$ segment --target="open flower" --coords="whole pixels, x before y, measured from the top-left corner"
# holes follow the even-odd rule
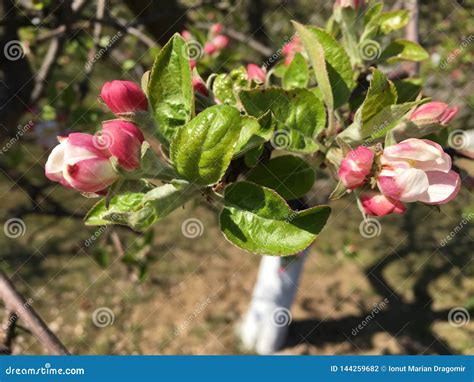
[[[448,125],[450,121],[454,118],[458,111],[458,107],[449,107],[446,103],[440,102],[430,102],[420,106],[414,110],[410,117],[410,120],[418,125],[432,124],[435,123],[440,124],[444,126]]]
[[[255,64],[248,64],[247,67],[247,76],[250,82],[251,81],[253,80],[257,82],[264,83],[266,78],[266,70]]]
[[[148,102],[144,93],[136,83],[130,81],[114,80],[115,81],[108,82],[104,84],[101,90],[100,97],[114,114],[118,114],[142,111],[148,111]]]
[[[423,139],[410,138],[395,145],[385,148],[381,160],[382,167],[377,179],[377,184],[380,191],[387,197],[404,202],[423,202],[429,204],[443,204],[453,199],[460,190],[460,178],[458,174],[451,170],[451,157],[444,152],[441,146],[434,142]]]
[[[133,123],[117,120],[103,123],[102,131],[95,135],[80,133],[73,133],[66,137],[57,137],[60,143],[52,151],[45,166],[45,174],[49,179],[60,183],[66,187],[89,193],[102,193],[120,177],[115,170],[110,159],[112,156],[116,157],[121,167],[129,171],[137,169],[140,164],[140,148],[144,139],[140,130]]]
[[[344,159],[342,159],[338,174],[340,179],[347,189],[354,189],[364,184],[368,175],[370,174],[374,157],[374,153],[371,149],[364,146],[361,146],[356,149],[348,152]]]
[[[53,149],[49,157],[45,166],[45,174],[51,180],[58,182],[67,187],[75,189],[79,191],[93,193],[98,193],[104,190],[118,179],[118,175],[115,171],[109,159],[109,155],[108,151],[96,146],[93,135],[81,133],[73,133],[66,137],[58,137],[60,144]]]
[[[406,210],[406,208],[402,202],[392,199],[381,194],[375,193],[367,193],[360,196],[361,203],[366,214],[376,216],[384,216],[393,213],[399,214],[403,214]]]

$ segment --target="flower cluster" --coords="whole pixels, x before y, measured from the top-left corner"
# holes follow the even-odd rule
[[[420,202],[432,205],[444,204],[455,198],[460,188],[461,183],[459,175],[451,169],[452,165],[451,157],[445,152],[439,144],[426,139],[410,138],[379,151],[369,147],[361,146],[347,153],[340,166],[338,173],[340,180],[349,191],[358,188],[371,190],[361,195],[361,204],[368,215],[382,216],[392,213],[402,214],[406,209],[404,203]],[[410,117],[412,121],[428,121],[446,125],[454,116],[457,110],[449,108],[444,104],[434,102],[419,107]]]
[[[221,23],[216,23],[209,28],[208,37],[207,41],[205,42],[203,50],[205,54],[211,56],[215,55],[219,53],[229,45],[230,41],[229,37],[223,34],[223,27]],[[196,41],[196,39],[191,32],[187,30],[182,30],[181,35],[188,43],[192,41]],[[196,67],[197,62],[196,61],[197,57],[195,58],[191,57],[190,64],[192,68]]]
[[[118,163],[119,168],[129,172],[136,170],[140,167],[140,160],[141,146],[144,140],[144,136],[140,130],[134,123],[120,119],[114,119],[103,123],[100,131],[94,135],[83,133],[72,133],[65,137],[57,137],[60,143],[52,151],[45,166],[45,174],[50,180],[58,182],[66,187],[87,193],[104,194],[107,188],[119,178],[120,174],[114,162]],[[129,81],[113,81],[105,84],[101,91],[100,98],[116,116],[130,113],[146,112],[148,108],[147,98],[138,85]]]

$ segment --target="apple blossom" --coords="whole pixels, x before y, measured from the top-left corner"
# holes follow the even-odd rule
[[[347,189],[354,189],[364,184],[368,175],[370,174],[374,158],[374,154],[373,150],[364,146],[359,146],[358,148],[347,153],[347,155],[342,159],[338,174],[340,179]]]
[[[193,37],[191,33],[187,30],[183,30],[181,33],[181,37],[182,36],[184,40],[189,41],[193,39]]]
[[[298,35],[294,35],[290,41],[284,45],[282,49],[282,53],[285,57],[284,61],[284,65],[288,66],[293,60],[296,54],[297,53],[302,51],[303,49],[300,39]]]
[[[406,210],[406,208],[402,202],[387,197],[382,194],[374,193],[365,193],[367,194],[362,194],[360,198],[362,206],[366,214],[370,215],[379,216],[384,216],[392,213],[399,214],[403,214]]]
[[[209,92],[205,84],[199,76],[195,75],[192,78],[192,84],[194,92],[201,95],[205,97],[207,97],[209,96]]]
[[[108,150],[111,156],[117,157],[119,163],[124,169],[129,171],[137,169],[140,164],[140,159],[141,147],[144,140],[144,136],[138,127],[134,124],[130,122],[121,120],[112,120],[102,123],[102,131],[95,137],[100,137],[104,145]]]
[[[148,102],[146,97],[140,86],[133,82],[129,81],[113,80],[115,81],[108,82],[103,85],[100,95],[102,100],[114,114],[118,114],[142,111],[148,111]]]
[[[117,180],[119,176],[114,169],[110,160],[110,155],[106,149],[102,149],[96,145],[93,135],[81,133],[73,133],[66,137],[58,137],[60,144],[55,147],[50,154],[45,166],[45,174],[50,180],[58,182],[65,186],[79,191],[93,193],[100,193]]]
[[[457,194],[460,188],[460,178],[458,174],[451,170],[451,157],[445,153],[440,145],[434,142],[423,139],[410,138],[392,146],[386,147],[380,159],[381,165],[381,170],[377,177],[377,184],[380,191],[387,197],[404,202],[413,202],[417,201],[429,204],[443,204],[453,199]]]
[[[217,35],[211,41],[217,49],[217,50],[221,50],[227,47],[230,41],[228,37],[224,35]]]
[[[222,33],[223,27],[223,25],[219,23],[214,23],[210,28],[210,30],[211,34],[216,35]]]
[[[248,64],[247,67],[247,76],[250,81],[253,80],[257,82],[264,83],[266,78],[266,69],[262,68],[255,64]]]
[[[440,102],[430,102],[425,104],[418,107],[410,116],[410,120],[418,125],[437,123],[444,126],[448,125],[450,121],[454,118],[458,111],[458,107],[449,107],[446,103]]]
[[[339,7],[346,8],[348,7],[356,9],[360,8],[365,2],[365,0],[336,0],[335,5],[335,7]]]
[[[211,42],[207,42],[204,46],[204,51],[206,54],[211,55],[217,51],[218,50],[216,46],[216,45]]]

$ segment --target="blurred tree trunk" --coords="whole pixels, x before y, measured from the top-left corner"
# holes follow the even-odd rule
[[[260,42],[266,45],[270,45],[268,37],[265,30],[264,19],[266,8],[265,0],[249,0],[247,6],[247,12],[249,23],[249,29],[250,35]]]
[[[32,71],[19,41],[18,30],[19,25],[17,12],[12,0],[1,0],[1,18],[4,22],[1,32],[0,43],[0,139],[2,140],[7,137],[15,134],[17,125],[21,117],[26,111],[29,105],[30,95],[33,89],[34,84]]]
[[[134,14],[136,19],[143,23],[148,31],[160,45],[164,45],[172,36],[174,33],[179,32],[185,28],[186,20],[187,22],[186,9],[178,1],[174,0],[126,0],[125,2],[128,7]]]

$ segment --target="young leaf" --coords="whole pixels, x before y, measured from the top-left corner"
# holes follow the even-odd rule
[[[345,51],[334,38],[322,29],[314,27],[306,27],[298,23],[293,22],[307,52],[310,58],[317,81],[322,93],[328,109],[332,110],[344,104],[348,100],[352,90],[355,86],[355,82],[353,79],[353,73],[349,57]]]
[[[147,92],[152,110],[155,118],[158,124],[159,134],[160,138],[166,141],[162,143],[168,144],[172,139],[178,127],[188,122],[191,118],[194,112],[194,98],[191,79],[191,73],[186,42],[179,34],[175,34],[172,38],[160,51],[155,59],[148,82],[148,88]]]
[[[390,62],[388,63],[393,63],[406,60],[409,61],[422,61],[428,59],[429,55],[427,51],[417,43],[407,40],[399,39],[394,41],[381,53],[380,60]]]
[[[315,180],[315,172],[306,161],[298,157],[291,155],[286,155],[273,158],[269,162],[262,163],[250,171],[247,176],[247,180],[274,190],[286,200],[292,200],[304,196],[312,187]]]
[[[379,69],[372,69],[372,77],[368,91],[360,110],[360,114],[362,125],[364,124],[378,113],[385,107],[396,103],[397,99],[397,93],[394,85]]]
[[[307,86],[309,79],[309,70],[306,61],[303,56],[299,53],[297,53],[291,63],[288,67],[283,76],[282,83],[285,89],[299,88],[303,88]]]
[[[216,98],[220,103],[229,105],[234,106],[238,106],[238,94],[243,88],[248,88],[249,84],[245,68],[242,67],[237,69],[232,70],[229,74],[220,74],[216,76],[212,84],[212,90]]]
[[[301,251],[311,244],[324,226],[330,214],[330,206],[320,206],[301,211],[293,211],[275,191],[249,182],[236,182],[225,189],[224,206],[220,216],[220,226],[225,237],[233,244],[249,252],[264,255],[287,256]]]
[[[240,99],[247,113],[256,117],[260,117],[271,111],[276,121],[277,135],[280,129],[287,131],[286,135],[287,143],[284,148],[288,150],[307,153],[315,152],[318,148],[313,139],[326,126],[326,115],[324,107],[322,103],[311,91],[304,89],[294,89],[286,91],[280,88],[272,88],[268,89],[256,89],[240,92]]]
[[[272,117],[270,112],[259,119],[246,115],[241,117],[241,128],[237,145],[235,151],[236,155],[239,155],[271,139],[273,131],[273,125],[271,119]]]
[[[229,165],[235,150],[239,137],[241,123],[239,111],[232,106],[224,105],[215,105],[203,111],[187,124],[179,128],[171,145],[170,155],[178,174],[190,182],[205,186],[216,183],[223,175]]]
[[[113,196],[109,202],[109,206],[107,209],[105,199],[102,199],[92,207],[92,208],[87,214],[84,219],[86,225],[102,225],[113,224],[109,221],[104,219],[104,215],[112,213],[125,213],[137,210],[142,206],[144,193],[126,193],[114,196]]]
[[[407,10],[396,10],[394,11],[386,12],[381,14],[379,18],[380,28],[383,34],[387,34],[391,32],[402,28],[406,26],[410,19],[410,12]]]

